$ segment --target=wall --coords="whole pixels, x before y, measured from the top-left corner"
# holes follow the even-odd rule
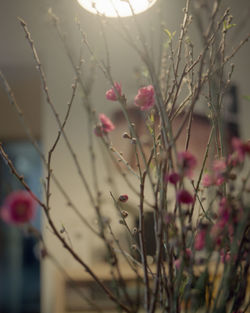
[[[25,119],[32,133],[37,140],[41,138],[41,127],[42,122],[41,117],[41,94],[40,81],[39,77],[35,71],[31,66],[25,67],[10,65],[1,69],[5,76],[15,96],[16,102],[19,107],[22,111]],[[24,140],[27,136],[26,131],[23,125],[22,118],[17,113],[17,109],[9,103],[8,95],[5,90],[1,88],[0,91],[0,101],[1,105],[0,110],[0,140],[6,141],[15,140]]]

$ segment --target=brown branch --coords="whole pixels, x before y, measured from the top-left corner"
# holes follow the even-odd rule
[[[20,182],[26,190],[31,196],[42,208],[44,212],[48,222],[54,234],[59,240],[63,246],[71,255],[85,270],[95,281],[99,285],[109,298],[125,311],[129,313],[131,312],[129,308],[118,300],[111,292],[102,282],[85,262],[81,258],[71,247],[66,241],[57,229],[50,215],[50,211],[48,207],[35,195],[33,193],[27,183],[25,182],[24,177],[19,174],[13,164],[4,150],[0,142],[0,152],[2,157],[7,163],[12,173]]]
[[[68,149],[72,157],[76,167],[78,173],[81,179],[86,190],[90,200],[93,206],[95,206],[95,201],[91,191],[88,183],[81,168],[80,164],[75,153],[65,132],[62,128],[62,123],[51,99],[50,96],[44,71],[32,39],[26,23],[20,18],[19,19],[20,23],[26,35],[26,37],[31,48],[35,62],[37,66],[42,81],[43,89],[45,93],[47,102],[49,105],[53,113],[60,130],[61,131],[65,141]]]
[[[2,72],[0,70],[0,76],[3,82],[3,85],[5,89],[9,99],[10,104],[11,104],[16,111],[21,122],[29,139],[40,156],[43,162],[47,169],[48,169],[48,165],[47,161],[36,140],[34,137],[30,128],[24,117],[23,111],[16,101],[14,94],[8,82]],[[90,225],[85,217],[81,214],[79,210],[76,206],[72,201],[66,191],[61,184],[52,171],[51,176],[55,184],[66,200],[67,201],[67,205],[71,207],[74,212],[78,217],[83,224],[95,234],[99,237],[99,235],[94,228]],[[73,102],[73,98],[71,98],[72,100]]]
[[[78,77],[76,77],[74,82],[72,85],[72,94],[70,100],[68,104],[68,108],[63,122],[60,131],[59,131],[54,143],[48,153],[47,170],[48,174],[47,175],[46,197],[46,205],[49,209],[50,190],[50,184],[52,171],[51,167],[52,155],[55,150],[58,143],[61,137],[62,132],[67,122],[70,112],[75,96],[77,87]]]
[[[143,266],[144,273],[145,293],[145,300],[146,310],[149,311],[150,305],[150,290],[148,272],[147,268],[148,268],[147,262],[145,236],[144,238],[145,233],[144,222],[144,192],[146,172],[145,171],[141,179],[140,188],[140,202],[139,211],[140,209],[139,218],[139,230],[138,230],[140,246],[142,262]]]

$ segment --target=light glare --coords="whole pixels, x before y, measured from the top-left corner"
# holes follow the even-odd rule
[[[138,14],[143,12],[150,8],[157,0],[129,0],[130,4],[130,6],[127,0],[78,0],[79,4],[88,11],[95,14],[99,14],[104,15],[107,17],[119,17],[117,16],[123,17],[132,16],[133,14],[130,7],[131,4],[134,14]]]

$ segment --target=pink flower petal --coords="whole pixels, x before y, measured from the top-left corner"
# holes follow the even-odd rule
[[[205,187],[208,187],[214,184],[214,181],[212,175],[208,174],[204,174],[202,181],[202,185]]]
[[[115,127],[114,125],[108,117],[104,114],[100,114],[99,117],[99,119],[101,123],[101,125],[96,126],[95,130],[94,128],[94,134],[95,132],[96,136],[101,137],[103,135],[107,135],[107,134],[115,129]]]
[[[225,172],[226,168],[226,163],[224,159],[218,159],[220,160],[215,160],[213,163],[213,169],[215,172],[216,173],[221,173]]]
[[[117,82],[115,82],[113,87],[106,92],[106,98],[111,101],[116,101],[118,99],[117,94],[120,96],[122,95],[121,84],[120,84]]]
[[[148,85],[150,86],[140,88],[134,100],[134,102],[136,106],[140,107],[141,110],[148,110],[152,107],[153,107],[155,103],[154,94],[154,89],[152,85]]]

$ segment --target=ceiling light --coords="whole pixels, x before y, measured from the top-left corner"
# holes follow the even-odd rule
[[[134,12],[134,14],[138,14],[143,12],[147,10],[155,4],[157,0],[78,0],[79,3],[83,8],[92,13],[97,14],[103,15],[107,17],[125,17],[132,16]]]

